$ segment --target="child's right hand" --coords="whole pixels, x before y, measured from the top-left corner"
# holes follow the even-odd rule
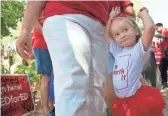
[[[114,7],[113,7],[111,12],[110,13],[108,21],[105,28],[104,38],[107,43],[109,44],[110,42],[111,37],[110,36],[110,26],[113,19],[119,14],[120,14],[121,10],[120,12],[120,7],[116,7],[118,6]]]
[[[117,7],[113,7],[111,13],[110,11],[109,19],[113,19],[114,18],[118,15],[120,14],[120,11],[121,13],[120,7],[116,6]]]

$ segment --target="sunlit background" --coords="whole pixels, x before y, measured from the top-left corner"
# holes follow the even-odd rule
[[[162,24],[163,22],[164,27],[168,28],[168,0],[140,0],[142,1],[141,4],[143,6],[147,7],[149,10],[149,12],[155,23],[161,22]],[[133,0],[136,1],[138,0]]]

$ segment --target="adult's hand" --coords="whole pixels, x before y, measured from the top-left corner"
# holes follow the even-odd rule
[[[31,34],[30,32],[22,31],[19,38],[16,42],[16,46],[17,52],[23,59],[32,59],[33,55],[32,49]]]

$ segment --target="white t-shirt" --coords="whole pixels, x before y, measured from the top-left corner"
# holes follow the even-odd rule
[[[134,47],[121,47],[116,44],[113,40],[111,41],[109,50],[112,55],[113,55],[115,60],[113,72],[113,84],[116,95],[121,98],[125,97],[129,97],[131,96],[140,88],[141,84],[140,80],[141,76],[141,73],[143,69],[143,66],[149,56],[150,49],[146,52],[145,53],[143,46],[141,38]]]

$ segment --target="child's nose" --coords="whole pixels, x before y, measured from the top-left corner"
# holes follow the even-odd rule
[[[125,34],[123,32],[121,35],[120,33],[121,39],[123,39],[125,38]]]

